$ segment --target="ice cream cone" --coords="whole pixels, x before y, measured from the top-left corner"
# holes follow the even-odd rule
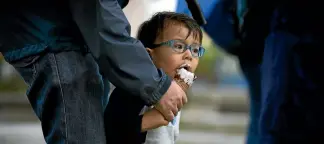
[[[189,88],[190,88],[194,81],[197,77],[192,73],[182,68],[178,70],[176,75],[174,79],[177,83],[184,91],[185,92],[187,92]]]
[[[175,80],[178,85],[182,88],[184,92],[188,92],[187,91],[190,87],[190,86],[180,79],[176,80]]]

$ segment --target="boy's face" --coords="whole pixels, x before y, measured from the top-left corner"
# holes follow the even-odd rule
[[[184,64],[188,64],[189,66],[187,70],[191,72],[195,71],[198,65],[199,61],[199,57],[193,57],[191,52],[188,48],[185,52],[181,53],[177,53],[169,46],[164,45],[157,48],[151,49],[147,48],[147,49],[151,56],[153,61],[157,68],[162,68],[170,77],[174,78],[176,74],[178,68],[179,68]],[[189,30],[184,25],[177,23],[173,23],[165,27],[163,31],[158,37],[155,42],[157,44],[168,41],[173,40],[178,40],[188,45],[201,45],[200,40],[199,42],[199,37],[194,37],[193,32],[188,36]]]

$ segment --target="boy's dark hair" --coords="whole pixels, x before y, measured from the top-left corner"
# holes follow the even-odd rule
[[[173,24],[171,23],[177,24],[179,23],[184,25],[189,31],[187,38],[188,37],[193,33],[194,38],[199,38],[199,41],[202,42],[202,35],[203,37],[202,31],[200,27],[195,20],[184,14],[172,12],[158,12],[150,19],[141,24],[137,34],[137,39],[139,39],[145,47],[149,47],[153,44],[156,39],[163,31],[168,25],[165,24],[168,23]]]

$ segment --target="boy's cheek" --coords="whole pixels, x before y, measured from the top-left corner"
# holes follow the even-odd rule
[[[194,74],[199,64],[199,59],[195,61],[194,60],[192,68],[192,71]]]
[[[196,73],[195,72],[199,64],[199,58],[196,58],[191,61],[191,65],[192,73]]]

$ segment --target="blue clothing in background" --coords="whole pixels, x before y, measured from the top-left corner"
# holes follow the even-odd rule
[[[284,143],[303,144],[315,144],[324,142],[323,138],[324,118],[323,112],[324,88],[324,71],[321,67],[324,65],[322,49],[324,45],[322,14],[317,11],[321,8],[321,4],[317,1],[311,0],[309,1],[288,1],[276,7],[272,17],[271,26],[271,30],[266,40],[262,66],[262,104],[260,130],[262,137],[262,144],[280,144]]]
[[[260,57],[262,56],[263,46],[261,45],[254,45],[249,43],[251,39],[260,36],[253,33],[248,37],[246,41],[241,42],[240,36],[235,25],[235,19],[236,15],[243,16],[243,12],[247,3],[242,3],[239,7],[241,11],[240,13],[234,13],[233,8],[237,6],[232,1],[216,0],[207,1],[203,0],[198,0],[205,16],[207,21],[207,25],[203,26],[205,31],[212,39],[218,45],[227,52],[236,56],[239,58],[240,65],[244,75],[248,82],[249,86],[250,111],[249,115],[250,117],[250,122],[248,128],[247,140],[247,144],[259,144],[260,137],[258,131],[259,130],[258,125],[261,107],[260,70]],[[187,10],[185,1],[179,0],[177,12],[185,13],[190,14],[188,8]],[[240,18],[241,21],[244,18]],[[246,45],[242,45],[243,42]]]

